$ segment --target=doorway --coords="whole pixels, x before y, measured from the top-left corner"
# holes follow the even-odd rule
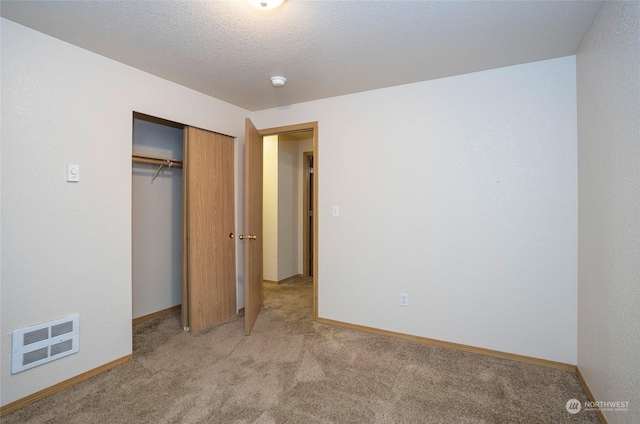
[[[318,316],[318,225],[315,212],[309,218],[308,214],[309,206],[314,207],[318,204],[318,125],[316,121],[302,124],[271,128],[259,130],[260,135],[264,137],[277,135],[287,140],[308,138],[313,149],[304,148],[299,150],[300,173],[300,212],[297,217],[300,229],[299,233],[300,239],[299,245],[301,270],[300,275],[308,275],[313,277],[313,311],[314,321]],[[313,161],[313,176],[309,179],[308,192],[304,192],[307,185],[307,170],[305,165],[309,156],[304,153],[312,153]]]
[[[313,236],[313,222],[315,218],[315,204],[313,200],[314,196],[314,192],[313,188],[314,184],[314,151],[307,151],[303,153],[303,170],[304,174],[303,187],[303,212],[302,216],[303,222],[303,276],[308,277],[313,276],[314,237]]]
[[[309,232],[313,227],[309,221],[309,205],[313,203],[308,201],[308,154],[313,154],[313,134],[310,130],[297,133],[274,135],[263,137],[263,274],[265,283],[279,284],[310,275],[309,252]]]

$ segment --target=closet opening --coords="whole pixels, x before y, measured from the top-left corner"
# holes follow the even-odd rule
[[[235,204],[234,169],[235,137],[138,113],[133,114],[132,175],[132,312],[134,324],[180,309],[180,325],[186,331],[197,333],[207,329],[237,314],[237,280],[235,254]]]
[[[183,209],[183,140],[185,125],[135,112],[133,116],[132,158],[132,307],[133,325],[180,309],[182,301]]]

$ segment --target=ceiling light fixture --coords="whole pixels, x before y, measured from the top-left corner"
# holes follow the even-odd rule
[[[274,9],[281,5],[286,0],[247,0],[251,5],[261,10],[267,10]]]
[[[281,76],[273,76],[272,78],[271,76],[272,85],[275,87],[280,87],[284,86],[286,82],[286,78]]]

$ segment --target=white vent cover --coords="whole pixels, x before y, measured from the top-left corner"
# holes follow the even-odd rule
[[[79,314],[59,319],[13,331],[12,342],[12,366],[11,373],[14,374],[72,354],[79,351]]]

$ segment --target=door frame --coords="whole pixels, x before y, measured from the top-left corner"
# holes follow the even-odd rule
[[[318,172],[319,150],[318,121],[304,123],[263,129],[258,130],[261,136],[265,136],[285,134],[307,131],[312,131],[313,135],[314,168],[313,189],[313,200],[315,209],[313,223],[314,252],[313,263],[313,317],[316,322],[318,318],[318,288],[319,284],[318,271],[318,259],[319,255],[318,238],[318,215],[317,211],[318,205],[318,187],[319,183]]]

